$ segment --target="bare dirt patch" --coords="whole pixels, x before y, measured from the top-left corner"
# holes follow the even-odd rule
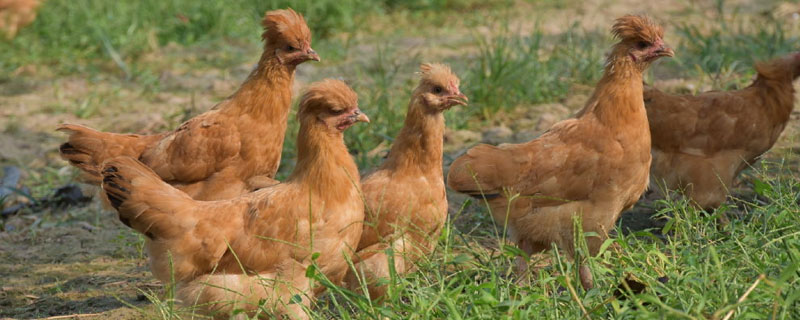
[[[10,317],[23,319],[48,317],[61,315],[102,313],[106,318],[129,319],[140,317],[140,313],[131,307],[139,307],[149,305],[142,292],[160,291],[161,285],[153,280],[149,273],[145,259],[139,256],[139,238],[114,221],[115,217],[108,212],[99,218],[101,227],[95,227],[86,222],[67,222],[60,226],[41,228],[33,224],[17,223],[21,231],[0,232],[0,278],[4,279],[0,293],[0,317]],[[18,215],[15,219],[32,220]]]

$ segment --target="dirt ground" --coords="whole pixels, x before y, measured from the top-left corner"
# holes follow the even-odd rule
[[[6,221],[6,231],[0,234],[0,276],[3,280],[0,290],[0,317],[11,317],[23,319],[75,314],[88,314],[103,313],[108,318],[135,318],[138,314],[133,307],[145,306],[149,303],[143,293],[161,290],[162,285],[154,281],[150,275],[145,260],[140,257],[137,248],[138,237],[121,226],[109,211],[87,220],[99,223],[103,228],[95,227],[78,217],[50,227],[37,227],[37,222],[42,220],[35,215],[17,215]],[[67,215],[66,210],[51,210],[50,215]],[[98,205],[88,205],[95,208],[81,208],[72,210],[83,211],[96,210]],[[19,226],[21,230],[13,231],[11,226]]]

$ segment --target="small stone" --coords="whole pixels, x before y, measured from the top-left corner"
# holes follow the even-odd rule
[[[53,200],[57,206],[67,206],[76,205],[88,201],[92,198],[84,196],[81,189],[78,185],[74,184],[68,184],[63,186],[56,189],[54,193]]]
[[[494,145],[511,141],[514,135],[513,131],[509,128],[503,125],[499,126],[493,127],[484,131],[482,137],[482,142],[490,144],[494,144]]]
[[[527,118],[521,118],[513,123],[512,126],[513,131],[519,131],[524,130],[533,129],[536,127],[537,121],[533,119]]]
[[[455,131],[447,131],[444,137],[445,145],[445,149],[449,151],[456,150],[463,148],[467,146],[475,143],[481,141],[481,134],[477,132],[473,131],[465,130],[457,130]]]
[[[533,129],[525,129],[527,130],[522,130],[515,133],[513,139],[514,142],[517,143],[527,142],[532,140],[536,138],[540,135],[541,135],[541,131]]]
[[[556,123],[558,122],[558,118],[553,114],[549,113],[545,113],[540,116],[538,123],[537,122],[536,129],[539,131],[546,131]]]

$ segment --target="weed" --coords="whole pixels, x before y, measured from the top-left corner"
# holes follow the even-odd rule
[[[529,105],[555,101],[565,97],[571,85],[578,83],[586,84],[595,82],[602,74],[602,52],[598,50],[597,35],[579,31],[576,26],[553,41],[545,42],[545,35],[541,29],[535,29],[532,34],[523,37],[515,36],[506,29],[489,38],[479,36],[477,40],[479,51],[476,62],[467,70],[464,83],[479,117],[489,120],[499,111],[513,108],[520,104]]]

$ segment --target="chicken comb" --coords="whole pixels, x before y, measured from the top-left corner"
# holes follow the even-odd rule
[[[419,73],[423,82],[429,82],[435,84],[447,86],[454,86],[457,88],[460,83],[460,78],[451,71],[450,67],[444,64],[434,63],[424,63],[420,65],[420,71]]]
[[[647,16],[635,15],[626,15],[617,19],[616,19],[612,29],[612,34],[617,38],[621,40],[642,40],[650,42],[655,42],[658,40],[663,38],[663,28]]]
[[[310,84],[300,101],[298,114],[306,112],[311,112],[316,109],[339,110],[345,110],[357,105],[358,98],[356,93],[343,81],[329,78]]]
[[[280,37],[287,38],[302,39],[310,42],[311,38],[311,33],[303,16],[288,7],[287,9],[274,10],[266,12],[262,21],[262,24],[265,30],[262,35],[262,39],[266,41]]]

